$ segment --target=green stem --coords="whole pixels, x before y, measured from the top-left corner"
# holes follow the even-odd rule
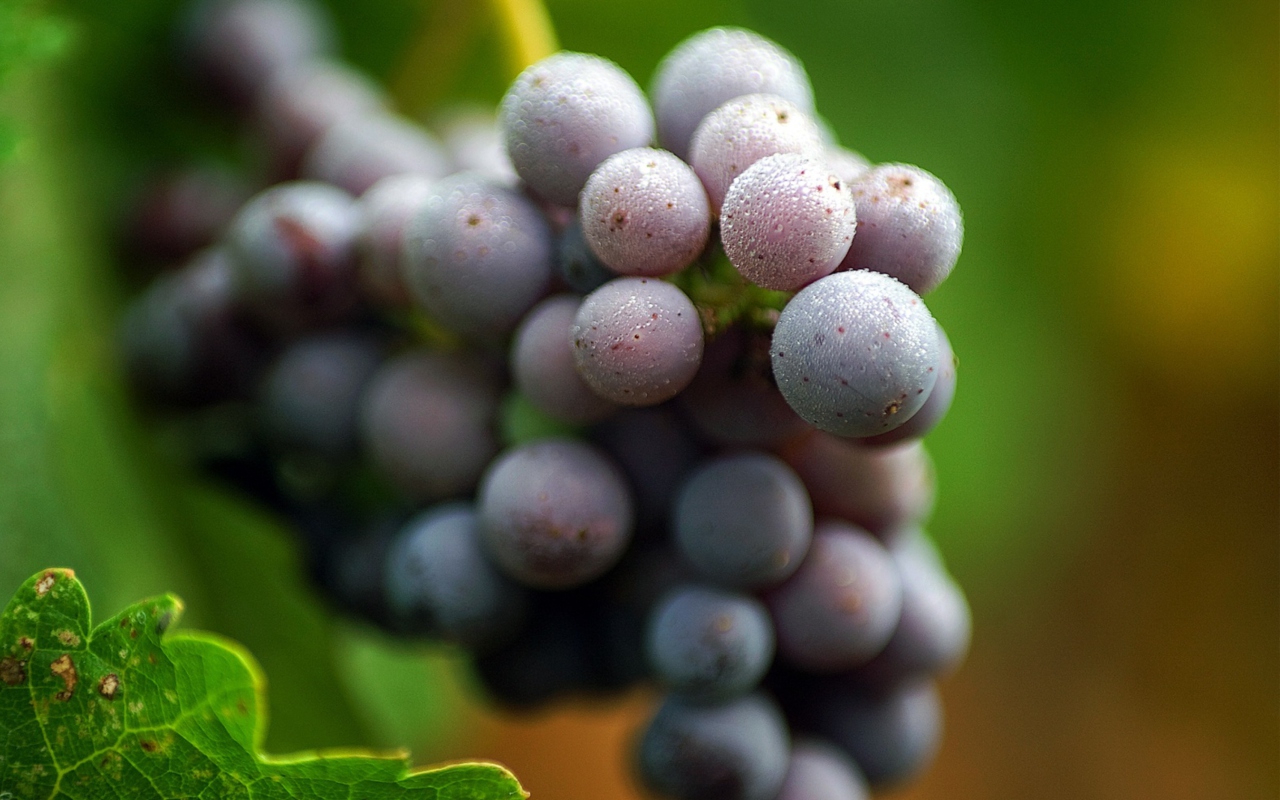
[[[509,77],[513,79],[528,66],[560,49],[548,12],[541,0],[489,0],[502,33],[508,58]]]

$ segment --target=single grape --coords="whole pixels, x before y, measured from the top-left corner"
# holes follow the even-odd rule
[[[958,362],[945,331],[938,325],[939,350],[938,377],[923,406],[902,425],[885,433],[863,439],[860,443],[877,446],[891,445],[909,440],[921,438],[931,431],[946,415],[953,401],[956,387]]]
[[[690,150],[690,162],[706,189],[713,211],[719,215],[725,197],[735,179],[759,159],[776,154],[800,154],[820,159],[823,153],[823,138],[819,127],[810,114],[782,97],[766,94],[751,94],[731,100],[707,115],[694,133]]]
[[[465,106],[447,110],[436,122],[436,129],[439,133],[453,162],[459,170],[473,172],[496,184],[515,189],[519,178],[507,154],[502,135],[493,112],[480,106],[471,107]]]
[[[359,197],[381,179],[395,175],[415,174],[434,179],[442,178],[451,171],[451,165],[442,145],[425,130],[403,118],[389,114],[367,114],[340,119],[323,131],[304,157],[301,167],[302,177],[328,182]]]
[[[703,345],[702,325],[697,311],[687,296],[675,286],[655,279],[631,277],[613,280],[588,295],[577,313],[571,333],[576,366],[586,383],[600,396],[624,405],[653,405],[673,397],[686,387],[696,374],[701,360]]]
[[[649,724],[640,743],[638,758],[640,777],[649,790],[676,800],[773,800],[783,783],[788,766],[790,745],[788,728],[775,704],[764,695],[755,693],[718,705],[702,705],[674,696],[667,698]]]
[[[870,800],[870,792],[860,769],[843,751],[828,742],[817,738],[803,738],[794,743],[787,775],[777,800]]]
[[[817,514],[844,519],[870,531],[882,539],[887,539],[904,526],[924,520],[932,509],[935,493],[934,472],[926,452],[918,442],[885,448],[867,447],[858,442],[817,433],[811,436],[790,441],[780,449],[779,455],[800,475],[813,501]]]
[[[682,158],[687,158],[691,139],[702,119],[724,103],[744,95],[766,93],[780,96],[806,112],[813,111],[813,92],[803,67],[794,56],[770,40],[748,30],[720,27],[699,32],[684,40],[665,56],[655,72],[652,91],[660,145]]]
[[[636,502],[638,527],[647,532],[661,532],[665,538],[665,527],[671,517],[672,506],[678,491],[703,454],[703,447],[668,407],[650,407],[623,410],[596,428],[592,438],[608,452],[621,467],[629,481]]]
[[[297,63],[280,70],[267,82],[257,101],[257,124],[265,140],[277,175],[293,176],[306,152],[329,127],[342,120],[385,112],[386,101],[380,89],[366,76],[337,62],[317,60]]]
[[[331,458],[340,458],[354,453],[358,438],[358,412],[362,392],[382,360],[382,347],[375,339],[348,332],[335,332],[305,338],[292,343],[279,357],[265,376],[260,393],[259,414],[264,434],[280,448],[311,453]]]
[[[795,291],[833,272],[846,254],[856,228],[854,204],[847,186],[820,161],[800,154],[780,154],[761,158],[740,174],[729,189],[721,213],[721,237],[727,257],[742,276],[753,283],[774,290]]]
[[[487,649],[514,633],[526,610],[523,590],[508,581],[487,561],[480,543],[477,514],[468,503],[449,503],[429,509],[410,520],[391,545],[385,566],[387,604],[402,630],[426,634],[473,649]]]
[[[866,532],[841,522],[824,522],[817,525],[807,557],[791,577],[767,597],[777,631],[779,652],[792,664],[806,670],[828,672],[847,669],[866,663],[885,647],[898,622],[903,602],[901,580],[893,560],[885,549]]]
[[[564,229],[559,238],[556,251],[556,263],[559,276],[569,288],[576,292],[587,294],[619,276],[600,261],[591,250],[584,237],[581,223],[575,216],[571,223]]]
[[[591,249],[602,262],[618,274],[655,277],[677,272],[692,263],[705,248],[710,230],[710,212],[706,194],[697,176],[689,166],[668,152],[649,148],[636,148],[612,155],[597,167],[582,190],[579,213],[583,234]]]
[[[465,172],[440,181],[426,203],[410,221],[406,230],[404,268],[408,284],[422,307],[444,326],[474,338],[488,339],[507,334],[543,294],[551,279],[552,235],[543,216],[531,202],[515,192]]]
[[[618,407],[592,391],[577,372],[569,334],[576,314],[581,304],[581,298],[571,295],[557,295],[543,301],[529,312],[516,332],[511,350],[511,371],[517,388],[538,410],[559,421],[581,425],[599,422],[613,413]]]
[[[540,440],[506,452],[489,466],[481,482],[478,501],[486,550],[502,570],[521,583],[534,587],[563,589],[579,585],[601,575],[618,561],[630,539],[634,522],[633,505],[624,479],[615,466],[595,448],[573,440]]]
[[[872,168],[871,162],[859,153],[839,146],[828,146],[825,153],[825,160],[830,170],[844,183],[851,187],[856,180]]]
[[[864,437],[889,431],[905,422],[922,407],[937,378],[939,347],[936,323],[921,299],[898,281],[878,273],[860,271],[831,274],[802,289],[783,309],[773,333],[772,365],[779,388],[798,414],[819,429],[846,437]]]
[[[421,351],[408,353],[386,363],[371,381],[362,400],[360,415],[361,438],[372,462],[399,489],[414,500],[439,500],[471,491],[499,446],[494,432],[500,389],[498,382],[474,357],[465,354],[449,355]]]
[[[960,253],[963,237],[963,219],[958,203],[949,189],[933,175],[912,165],[884,164],[864,172],[851,186],[858,216],[858,233],[841,266],[845,270],[870,270],[894,277],[920,295],[930,293],[948,277]]]
[[[216,165],[201,165],[173,171],[152,180],[143,189],[126,223],[125,243],[130,253],[151,261],[174,263],[187,259],[200,250],[215,243],[250,196],[251,192],[244,177],[231,170]]]
[[[509,156],[518,174],[534,191],[555,203],[572,207],[591,173],[604,159],[623,150],[649,145],[653,135],[653,117],[642,91],[619,66],[598,56],[560,51],[526,68],[508,90],[501,103],[499,118]]]
[[[646,653],[653,672],[671,690],[697,699],[722,701],[754,689],[771,664],[774,651],[774,637],[770,618],[764,606],[749,596],[696,586],[686,586],[670,592],[653,611],[646,633]]]
[[[721,584],[742,588],[759,588],[780,582],[797,570],[808,551],[813,531],[813,515],[810,500],[799,478],[786,464],[769,454],[749,453],[719,457],[704,464],[684,483],[675,507],[673,526],[675,539],[682,553],[700,573]]]
[[[413,301],[404,276],[405,231],[409,222],[425,204],[433,192],[434,182],[424,175],[410,173],[382,178],[362,195],[358,203],[360,218],[360,233],[357,245],[359,259],[357,276],[360,288],[369,303],[375,307],[391,310],[404,310],[410,308]]]

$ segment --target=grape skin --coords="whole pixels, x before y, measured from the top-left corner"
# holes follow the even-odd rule
[[[945,331],[938,325],[939,352],[938,377],[923,406],[902,425],[888,432],[860,440],[864,445],[885,446],[924,437],[945,417],[953,401],[956,388],[958,362]]]
[[[872,168],[871,162],[859,153],[840,146],[828,146],[825,155],[825,160],[830,170],[839,177],[841,181],[851,187],[856,180]]]
[[[638,526],[647,532],[659,532],[665,537],[673,503],[680,488],[703,454],[703,447],[668,406],[624,409],[594,430],[593,439],[608,451],[627,476],[636,500]]]
[[[634,80],[614,63],[598,56],[560,51],[526,68],[509,88],[501,103],[499,117],[509,157],[517,173],[532,189],[550,201],[567,206],[574,205],[583,186],[594,169],[609,156],[627,149],[649,145],[653,135],[653,118],[646,99]]]
[[[796,741],[793,746],[790,764],[786,778],[777,800],[869,800],[870,793],[860,769],[848,756],[832,744],[823,740],[809,737]]]
[[[697,176],[689,166],[668,152],[649,148],[637,148],[609,156],[592,174],[582,191],[579,215],[584,237],[597,257],[617,274],[656,277],[676,272],[693,262],[706,246],[710,230],[710,211],[706,194]]]
[[[697,699],[722,701],[753,689],[767,670],[774,653],[774,635],[768,613],[762,604],[748,596],[697,586],[686,586],[669,593],[654,610],[649,621],[646,638],[646,654],[654,673],[672,690]]]
[[[795,291],[834,271],[846,254],[856,230],[854,203],[848,187],[821,162],[803,155],[781,154],[761,158],[740,174],[729,189],[721,213],[721,237],[727,257],[742,276],[756,285],[775,290]]]
[[[586,297],[575,318],[571,333],[575,362],[580,375],[597,394],[618,404],[640,406],[660,403],[678,394],[692,381],[701,362],[703,347],[703,331],[697,311],[686,295],[673,285],[653,279],[632,277],[612,280]]]
[[[660,145],[687,160],[690,142],[700,122],[722,104],[744,95],[766,93],[780,96],[806,112],[813,111],[813,92],[803,66],[793,55],[772,41],[754,32],[738,28],[718,27],[699,32],[681,42],[666,55],[656,69],[651,93],[653,98]]]
[[[576,216],[561,234],[557,244],[556,257],[556,264],[559,276],[570,289],[583,294],[587,294],[619,276],[598,260],[585,240],[580,220]]]
[[[432,194],[434,182],[424,175],[410,173],[383,178],[362,195],[358,203],[360,215],[360,234],[357,244],[359,257],[358,276],[360,286],[367,300],[377,308],[403,310],[412,306],[413,299],[404,278],[404,235],[408,223]]]
[[[329,127],[343,120],[385,112],[386,100],[380,89],[365,75],[335,61],[315,60],[292,64],[276,72],[266,84],[257,101],[257,124],[265,139],[277,174],[294,175],[305,153]]]
[[[936,323],[921,299],[898,281],[878,273],[860,271],[831,274],[802,289],[784,308],[775,328],[771,353],[774,374],[781,392],[799,415],[821,430],[847,437],[864,437],[888,431],[906,422],[924,403],[937,378],[939,347]]]
[[[517,388],[535,408],[553,418],[567,423],[583,425],[601,421],[616,411],[617,406],[593,392],[580,376],[575,366],[573,350],[569,332],[582,301],[578,296],[558,295],[543,301],[529,312],[516,332],[511,349],[511,370]]]
[[[449,160],[441,144],[425,130],[403,118],[388,114],[356,116],[339,120],[324,131],[309,150],[302,163],[301,172],[305,178],[329,182],[359,197],[382,178],[396,175],[419,174],[432,179],[442,178],[452,170]]]

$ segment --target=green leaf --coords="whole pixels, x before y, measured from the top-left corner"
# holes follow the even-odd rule
[[[500,766],[475,762],[412,772],[405,754],[382,757],[354,753],[302,754],[278,759],[258,753],[266,726],[264,680],[251,656],[233,642],[209,634],[186,632],[165,635],[183,613],[180,599],[167,594],[134,605],[92,629],[87,595],[71,570],[48,569],[26,580],[0,617],[0,731],[6,731],[0,755],[0,797],[43,798],[290,798],[341,799],[426,798],[433,800],[520,800],[526,796],[513,776]]]

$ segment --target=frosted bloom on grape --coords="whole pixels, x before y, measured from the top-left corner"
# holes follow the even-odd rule
[[[939,324],[938,331],[940,347],[938,378],[924,405],[904,424],[886,433],[864,439],[863,443],[869,445],[891,445],[908,440],[921,438],[931,431],[946,415],[953,401],[956,388],[958,362],[945,332]]]
[[[598,56],[560,51],[530,66],[519,75],[502,100],[499,119],[507,150],[516,172],[535,192],[556,203],[573,206],[592,171],[609,156],[627,149],[649,145],[653,135],[653,117],[642,91],[628,74],[612,62]]]
[[[423,175],[410,173],[381,179],[358,200],[361,228],[357,246],[359,258],[358,279],[361,289],[373,306],[390,309],[405,309],[412,305],[412,297],[405,282],[403,265],[404,233],[408,223],[432,194],[434,182]]]
[[[551,417],[572,424],[589,424],[601,421],[615,411],[617,407],[591,390],[577,372],[569,333],[582,299],[572,295],[559,295],[544,300],[526,315],[515,335],[511,351],[511,371],[518,389],[534,407]]]
[[[579,213],[584,237],[595,254],[603,263],[619,274],[656,277],[676,272],[694,261],[705,247],[710,232],[710,212],[706,194],[697,176],[689,166],[668,152],[649,148],[637,148],[612,155],[593,172],[582,192]]]
[[[295,170],[304,154],[329,127],[343,119],[382,112],[386,107],[386,99],[377,85],[366,76],[338,62],[316,60],[297,63],[277,71],[265,86],[257,102],[257,123],[265,138],[277,169],[290,174]]]
[[[872,168],[872,163],[861,154],[840,146],[828,146],[825,155],[825,160],[829,168],[835,174],[844,182],[851,185],[854,181]]]
[[[301,168],[304,177],[334,184],[359,197],[381,179],[390,176],[411,173],[439,179],[451,171],[449,160],[441,144],[425,130],[405,119],[389,114],[357,115],[340,120],[323,132],[305,156]]]
[[[861,770],[849,756],[830,743],[822,739],[810,738],[794,742],[788,773],[782,788],[776,800],[869,800],[871,795]]]
[[[936,323],[921,299],[903,284],[881,273],[858,271],[837,273],[821,279],[802,290],[783,309],[774,332],[771,353],[774,376],[783,395],[799,415],[821,430],[847,437],[865,437],[891,430],[906,422],[923,405],[937,378],[939,347]]]
[[[516,187],[518,178],[507,154],[501,131],[498,127],[495,113],[481,106],[472,107],[464,106],[446,111],[441,117],[434,120],[434,127],[438,132],[453,162],[460,171],[470,171],[478,173],[497,184],[510,187]]]
[[[693,35],[676,46],[657,67],[651,92],[654,104],[660,145],[686,159],[694,132],[704,117],[729,100],[748,94],[767,93],[782,97],[806,111],[813,111],[813,92],[803,66],[793,55],[769,39],[744,29],[719,27],[706,30]]]
[[[759,159],[781,153],[796,153],[821,158],[824,148],[822,132],[812,116],[794,104],[780,97],[766,94],[754,94],[734,99],[717,108],[702,121],[694,135],[690,152],[690,162],[705,187],[714,212],[719,213],[725,196],[734,180]]]
[[[898,164],[885,164],[873,168],[858,178],[851,186],[858,217],[858,233],[841,266],[842,270],[870,270],[894,277],[919,294],[927,294],[943,282],[953,269],[961,249],[963,237],[963,219],[958,203],[948,188],[934,176],[914,166]]]
[[[597,394],[620,404],[641,406],[660,403],[678,394],[692,381],[700,365],[703,349],[703,333],[699,316],[691,301],[680,289],[668,283],[648,278],[619,278],[604,285],[586,297],[576,316],[571,332],[575,361],[579,374]]]
[[[489,338],[509,332],[529,308],[542,296],[551,278],[552,234],[543,216],[528,198],[466,172],[441,180],[430,198],[407,226],[404,265],[406,279],[417,300],[432,317],[450,329],[479,338]]]
[[[728,259],[745,279],[765,288],[788,291],[798,289],[834,271],[847,252],[856,230],[855,206],[847,185],[823,163],[798,153],[763,157],[740,175],[730,187],[721,212],[721,237]]]

